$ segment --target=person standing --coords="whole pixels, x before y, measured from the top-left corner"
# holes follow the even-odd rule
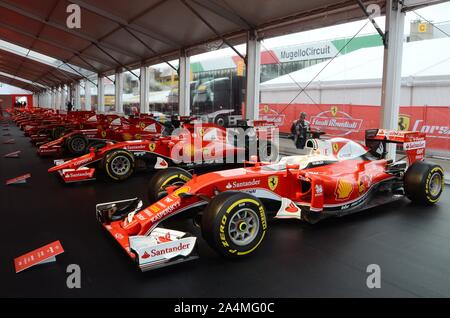
[[[73,107],[73,105],[70,100],[67,102],[67,111],[70,112],[72,111]]]
[[[305,112],[301,112],[300,115],[299,119],[293,122],[291,128],[291,134],[292,134],[294,138],[294,142],[297,149],[303,149],[305,146],[307,138],[307,133],[309,129],[309,123],[306,119],[307,114]]]

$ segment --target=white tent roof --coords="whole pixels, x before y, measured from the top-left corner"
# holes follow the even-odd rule
[[[377,80],[381,80],[383,67],[383,46],[378,47],[363,48],[347,54],[339,56],[325,67],[329,60],[312,66],[265,82],[261,84],[261,90],[267,90],[294,87],[298,89],[296,82],[305,84],[312,80],[314,84],[332,82],[363,82]],[[450,78],[450,38],[442,38],[430,40],[405,43],[403,50],[402,77],[409,79],[437,77],[446,77]]]
[[[32,94],[32,92],[31,92],[15,86],[4,83],[0,80],[0,95],[12,95],[12,94],[16,95],[20,95],[25,94],[23,95]]]

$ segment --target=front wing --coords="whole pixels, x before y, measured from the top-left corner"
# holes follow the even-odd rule
[[[196,259],[198,258],[197,243],[197,238],[187,233],[158,227],[154,229],[146,235],[128,235],[121,227],[115,226],[118,223],[111,223],[112,219],[112,214],[118,210],[131,205],[130,209],[123,211],[120,220],[125,220],[133,217],[136,212],[142,207],[142,201],[136,198],[132,199],[98,204],[96,207],[96,213],[97,219],[127,253],[131,259],[137,263],[141,271],[146,271]]]
[[[85,181],[95,180],[95,168],[83,167],[81,167],[77,169],[72,169],[68,168],[66,169],[58,170],[58,172],[62,178],[65,183],[69,183]],[[63,164],[66,161],[62,160],[54,160],[54,164],[57,165]]]

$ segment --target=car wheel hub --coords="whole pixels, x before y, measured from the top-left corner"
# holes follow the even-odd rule
[[[84,145],[85,146],[83,141],[79,139],[77,139],[72,142],[72,148],[76,151],[81,151],[84,149]]]
[[[129,170],[131,166],[130,160],[129,159],[125,157],[120,156],[115,158],[114,158],[111,164],[111,168],[114,173],[118,175],[125,175]]]
[[[230,221],[228,228],[228,233],[232,242],[236,245],[240,246],[244,246],[249,244],[255,239],[257,235],[259,230],[259,226],[258,217],[255,211],[248,208],[242,208],[233,215]]]
[[[442,179],[441,174],[440,174],[437,172],[435,172],[430,179],[429,188],[430,194],[433,196],[437,196],[441,192],[442,184]]]

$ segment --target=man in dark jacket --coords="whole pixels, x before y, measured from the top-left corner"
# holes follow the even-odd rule
[[[297,149],[303,149],[305,145],[307,138],[307,133],[309,129],[309,122],[305,120],[307,115],[305,112],[301,112],[300,117],[300,118],[292,123],[291,130],[291,134],[293,135],[295,144]]]
[[[67,111],[70,112],[72,111],[73,107],[72,103],[70,102],[72,101],[68,101],[67,106]]]

